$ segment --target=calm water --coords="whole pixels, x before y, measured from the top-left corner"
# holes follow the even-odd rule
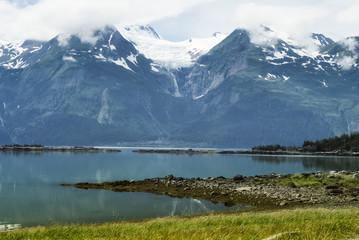
[[[20,224],[24,226],[45,225],[57,223],[92,223],[108,221],[139,219],[162,216],[189,214],[237,209],[241,206],[228,208],[221,204],[214,204],[204,200],[171,198],[166,196],[143,193],[118,193],[101,190],[84,190],[68,187],[60,187],[60,183],[97,182],[131,179],[138,180],[146,178],[161,177],[171,174],[180,177],[213,177],[220,176],[231,177],[238,174],[249,175],[256,175],[274,173],[284,174],[289,173],[340,170],[359,171],[359,158],[345,157],[322,157],[237,155],[196,155],[144,154],[132,153],[132,150],[126,149],[119,153],[100,153],[90,154],[56,153],[18,154],[0,153],[0,230],[5,224]]]

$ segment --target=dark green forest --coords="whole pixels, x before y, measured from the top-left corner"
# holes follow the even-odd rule
[[[274,145],[256,146],[252,148],[252,150],[273,151],[292,151],[315,152],[327,152],[340,151],[359,152],[359,133],[355,133],[351,134],[345,134],[331,138],[314,141],[304,141],[301,147],[293,146],[282,146],[278,144]]]

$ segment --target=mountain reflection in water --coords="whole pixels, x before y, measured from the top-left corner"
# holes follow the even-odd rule
[[[252,155],[251,157],[253,161],[261,162],[265,162],[273,164],[292,163],[301,163],[305,169],[320,169],[323,171],[328,171],[332,170],[339,171],[343,170],[352,171],[359,171],[359,157],[349,157],[327,156],[323,157],[323,156],[280,156],[256,155]]]

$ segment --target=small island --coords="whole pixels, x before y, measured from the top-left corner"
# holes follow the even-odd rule
[[[64,146],[58,147],[49,147],[37,144],[31,145],[26,145],[15,144],[13,145],[4,145],[0,146],[0,151],[3,152],[81,152],[85,153],[108,152],[121,152],[121,150],[117,149],[100,148],[88,147],[79,146],[69,147]]]

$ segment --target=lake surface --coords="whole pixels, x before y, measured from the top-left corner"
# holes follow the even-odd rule
[[[102,190],[85,190],[58,186],[62,183],[93,182],[124,180],[140,180],[145,178],[162,177],[172,174],[178,177],[215,177],[219,176],[232,177],[238,174],[247,175],[259,175],[273,173],[285,174],[290,173],[338,170],[359,171],[359,158],[351,157],[283,156],[243,155],[221,155],[217,154],[199,155],[147,154],[132,153],[132,149],[125,149],[119,153],[19,153],[0,153],[0,231],[7,224],[20,224],[26,226],[72,223],[94,223],[111,221],[140,219],[163,216],[203,213],[207,212],[233,210],[241,208],[242,206],[226,207],[222,204],[214,204],[208,201],[183,198],[182,199],[145,193],[119,193]]]

